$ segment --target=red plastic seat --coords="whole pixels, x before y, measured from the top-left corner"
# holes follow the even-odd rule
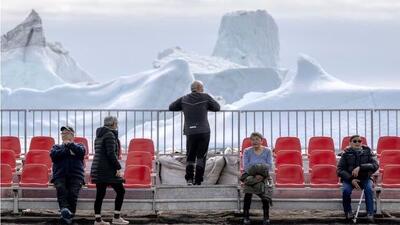
[[[310,186],[316,188],[336,188],[340,186],[339,181],[337,174],[337,167],[334,165],[318,164],[320,165],[313,165],[310,180]]]
[[[384,168],[382,178],[382,187],[387,188],[400,188],[400,165],[386,165]]]
[[[342,141],[341,146],[341,150],[345,150],[348,146],[349,148],[350,140],[351,136],[347,136],[343,138]],[[360,139],[361,137],[362,143],[360,144],[364,145],[368,145],[367,139],[365,137],[361,136]]]
[[[246,137],[244,140],[243,138],[241,150],[241,154],[243,153],[245,149],[251,147],[252,145],[250,137]],[[264,138],[263,137],[261,145],[264,146],[268,147],[267,140]]]
[[[51,149],[55,143],[54,139],[52,137],[46,136],[36,136],[32,138],[30,144],[29,151],[32,150],[36,150],[38,149],[50,151]]]
[[[398,150],[384,150],[381,154],[381,156],[379,160],[380,172],[382,172],[383,171],[385,166],[388,165],[394,164],[396,165],[400,165],[400,151]]]
[[[0,172],[1,182],[0,186],[3,187],[11,187],[12,185],[12,180],[13,178],[12,173],[12,169],[10,165],[6,164],[1,164],[1,170]]]
[[[317,136],[315,137],[311,137],[309,141],[308,150],[309,157],[313,150],[330,150],[334,152],[334,142],[332,138],[331,137]]]
[[[297,165],[291,165],[285,164],[279,166],[276,171],[276,187],[298,188],[301,188],[305,186],[304,181],[304,176],[303,171],[301,166]]]
[[[49,179],[48,170],[46,165],[42,164],[25,164],[23,168],[19,185],[21,187],[48,187]]]
[[[296,137],[278,137],[275,144],[274,152],[276,155],[279,151],[284,150],[295,150],[300,152],[301,154],[301,146],[300,139]]]
[[[400,137],[398,136],[383,136],[378,139],[377,150],[377,154],[379,158],[381,154],[384,150],[400,150]]]
[[[130,142],[128,148],[128,153],[132,151],[142,151],[149,152],[153,158],[155,154],[155,150],[153,141],[151,139],[141,138],[132,138]]]
[[[72,140],[76,143],[82,144],[85,148],[85,159],[88,159],[89,157],[89,153],[88,140],[84,137],[74,137],[74,140]]]
[[[309,157],[309,168],[312,169],[314,165],[317,165],[324,164],[336,166],[337,164],[336,160],[336,156],[333,151],[329,150],[314,150]]]
[[[20,141],[18,137],[12,136],[1,136],[0,139],[0,144],[2,149],[9,149],[14,151],[15,153],[16,158],[18,158],[20,157],[21,149]]]
[[[52,165],[52,161],[50,157],[49,152],[45,150],[30,150],[27,154],[24,163],[25,165],[34,164],[41,164],[45,165],[48,169],[50,172]]]
[[[138,165],[131,165],[127,167],[126,166],[124,174],[125,182],[124,186],[127,188],[150,188],[152,184],[151,179],[151,174],[150,169],[148,166]]]
[[[303,163],[302,162],[302,157],[300,152],[296,150],[280,150],[276,155],[276,162],[275,160],[276,167],[279,167],[280,165],[287,164],[291,164],[298,165],[302,167]]]
[[[12,150],[6,149],[2,149],[1,152],[1,164],[5,164],[10,165],[12,172],[15,172],[16,168],[16,161],[15,152]]]
[[[135,151],[133,151],[128,153],[127,158],[125,164],[126,166],[124,167],[127,167],[131,165],[144,165],[150,167],[148,168],[152,168],[153,166],[153,158],[149,152]]]

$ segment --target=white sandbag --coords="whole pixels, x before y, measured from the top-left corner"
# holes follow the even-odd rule
[[[237,155],[237,150],[236,152],[229,148],[228,147],[225,151],[226,156],[224,156],[225,164],[225,166],[222,171],[219,179],[217,183],[218,184],[226,184],[224,185],[238,184],[238,179],[240,175],[239,168],[239,159]]]
[[[204,183],[209,185],[214,184],[216,184],[220,177],[222,171],[225,166],[225,161],[223,157],[224,156],[213,156],[215,157],[210,157],[207,161],[204,177]]]
[[[185,175],[186,165],[186,157],[182,156],[173,156],[169,155],[167,156],[163,156],[159,157],[160,167],[161,168],[160,175],[160,179],[162,184],[176,185],[186,185]],[[214,156],[216,157],[211,157],[207,160],[203,184],[216,184],[220,176],[221,172],[225,165],[225,161],[223,156]]]
[[[180,157],[169,155],[164,155],[159,157],[160,169],[160,175],[159,173],[161,184],[179,185],[183,185],[187,183],[184,177],[185,175],[185,165],[186,157],[182,156]]]

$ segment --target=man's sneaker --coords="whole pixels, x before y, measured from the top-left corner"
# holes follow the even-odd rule
[[[188,186],[192,186],[193,184],[193,179],[189,179],[188,181],[187,179],[187,184]]]
[[[346,215],[345,216],[347,220],[351,220],[355,217],[354,216],[352,212],[348,212],[344,214]]]
[[[244,218],[243,221],[243,225],[250,225],[251,223],[250,219],[248,218]]]
[[[67,208],[62,208],[60,211],[62,218],[71,219],[73,215],[71,211]]]
[[[95,221],[94,224],[95,225],[110,225],[110,223],[108,222],[106,222],[102,220],[99,222]]]
[[[121,217],[117,218],[119,219],[113,218],[112,223],[112,224],[123,225],[129,224],[129,221],[125,220]]]
[[[369,214],[368,213],[367,218],[370,223],[374,223],[375,222],[374,217],[373,215]]]
[[[263,225],[270,225],[270,220],[268,218],[267,220],[263,220]]]

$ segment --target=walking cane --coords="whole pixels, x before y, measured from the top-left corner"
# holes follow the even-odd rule
[[[354,225],[357,221],[357,219],[359,212],[363,197],[364,197],[364,190],[362,190],[361,196],[359,201],[356,213],[353,219],[353,220]]]

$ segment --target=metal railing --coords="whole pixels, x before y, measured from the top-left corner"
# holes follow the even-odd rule
[[[324,109],[322,110],[226,110],[218,112],[210,112],[208,116],[211,130],[210,147],[210,153],[222,153],[225,148],[239,149],[243,139],[249,136],[251,132],[258,131],[264,134],[268,141],[269,146],[274,147],[275,140],[282,136],[295,136],[300,139],[303,149],[307,149],[309,138],[313,136],[331,136],[334,140],[336,149],[339,149],[343,137],[354,134],[359,134],[366,137],[369,145],[375,148],[379,137],[389,135],[398,136],[400,124],[399,117],[400,109],[336,109],[330,110]],[[22,152],[26,151],[31,138],[35,136],[51,136],[56,139],[56,143],[61,141],[59,130],[61,126],[66,125],[74,127],[76,131],[76,136],[81,136],[88,139],[92,147],[96,134],[96,128],[102,126],[104,117],[108,115],[118,116],[119,122],[119,136],[125,152],[131,139],[140,137],[153,139],[159,154],[167,154],[172,152],[185,153],[186,139],[183,134],[184,118],[182,112],[173,112],[165,110],[97,109],[36,109],[32,110],[2,109],[0,115],[1,119],[0,136],[10,135],[19,137],[23,146]]]

